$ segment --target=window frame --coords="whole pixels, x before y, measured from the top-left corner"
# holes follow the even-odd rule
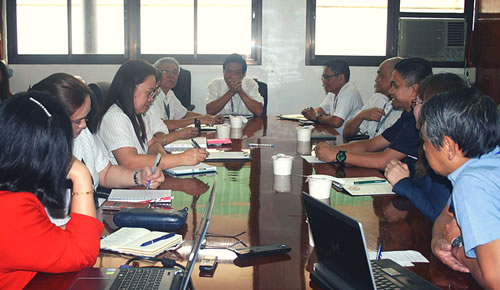
[[[464,61],[456,62],[434,61],[430,63],[435,67],[462,67],[467,65],[469,56],[468,55],[469,46],[472,27],[473,9],[473,0],[464,0],[464,13],[432,13],[410,12],[400,12],[400,0],[388,0],[386,54],[385,56],[363,56],[341,55],[314,55],[315,39],[315,32],[316,0],[307,0],[306,9],[306,65],[323,65],[329,60],[334,57],[342,57],[352,66],[377,66],[386,59],[392,57],[397,56],[398,50],[398,35],[399,19],[407,17],[428,18],[434,18],[438,19],[445,18],[450,18],[465,19],[466,25],[465,57]]]
[[[71,27],[71,0],[67,0],[68,30],[68,54],[56,54],[52,55],[32,54],[25,54],[19,55],[17,48],[17,1],[7,1],[7,46],[9,63],[14,64],[121,64],[129,59],[143,59],[152,63],[161,57],[168,56],[176,58],[181,64],[221,65],[228,54],[196,54],[196,40],[195,43],[195,54],[140,54],[140,1],[128,0],[124,0],[124,54],[72,54]],[[261,64],[262,54],[262,0],[251,0],[252,6],[252,46],[250,55],[242,55],[246,60],[248,64]],[[196,17],[197,0],[194,0],[195,6],[194,12]],[[196,36],[197,31],[196,18],[194,27]]]

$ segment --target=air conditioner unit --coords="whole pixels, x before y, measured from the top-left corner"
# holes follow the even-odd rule
[[[421,57],[431,61],[458,62],[463,62],[465,54],[466,25],[464,19],[441,19],[419,18],[400,18],[399,41],[399,46],[398,55],[402,57]]]

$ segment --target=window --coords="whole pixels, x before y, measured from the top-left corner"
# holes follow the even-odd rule
[[[165,55],[173,56],[183,63],[220,64],[227,55],[236,52],[246,57],[249,63],[260,63],[261,31],[261,0],[144,0],[140,1],[122,0],[19,0],[7,1],[8,41],[9,63],[103,63],[118,64],[130,58],[142,58],[152,62]]]
[[[434,66],[463,66],[463,61],[466,54],[465,48],[469,38],[467,31],[471,31],[471,25],[473,0],[354,0],[350,1],[334,0],[307,0],[306,64],[313,65],[321,65],[334,56],[344,57],[351,65],[377,65],[385,59],[400,54],[400,46],[403,45],[403,52],[413,53],[409,56],[420,56],[428,58],[432,61]],[[415,35],[405,35],[411,31],[416,31],[412,27],[423,27],[428,24],[441,29],[439,37],[449,37],[441,50],[442,57],[428,57],[430,52],[424,47],[409,49],[408,45],[412,45],[419,40]],[[426,51],[427,54],[418,55],[420,51]],[[409,42],[404,42],[408,37],[412,37]]]

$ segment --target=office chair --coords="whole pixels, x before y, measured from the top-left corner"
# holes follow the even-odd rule
[[[172,89],[176,96],[180,101],[184,107],[190,111],[192,111],[195,109],[195,105],[191,104],[191,72],[188,70],[181,68],[180,69],[180,74],[179,72],[178,80],[176,85],[177,86]]]
[[[263,115],[267,115],[268,94],[268,89],[267,84],[263,82],[256,79],[253,79],[257,82],[259,89],[258,87],[259,94],[263,97],[264,101],[263,110]]]

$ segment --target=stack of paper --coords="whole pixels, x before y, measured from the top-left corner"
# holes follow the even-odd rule
[[[108,198],[109,201],[137,202],[144,202],[163,201],[167,201],[171,200],[171,190],[147,190],[125,189],[112,189],[110,194]]]
[[[207,149],[209,153],[205,159],[205,161],[210,162],[220,162],[241,161],[249,161],[251,160],[250,151],[249,149],[244,149],[241,151],[222,151],[211,149]]]
[[[342,178],[345,183],[341,185],[349,194],[354,195],[388,195],[395,194],[392,190],[392,185],[386,180],[382,178],[376,177],[359,177],[357,178]]]
[[[164,239],[160,239],[169,233],[164,232],[150,231],[144,228],[132,228],[124,227],[102,239],[100,247],[102,249],[125,254],[141,256],[154,257],[162,253],[167,250],[174,249],[183,242],[182,235],[175,234],[171,237]],[[146,243],[149,245],[140,246]]]
[[[170,151],[183,151],[189,149],[195,148],[195,146],[190,138],[185,140],[178,140],[168,144],[164,146],[165,150]],[[197,137],[192,139],[201,147],[199,148],[207,148],[207,142],[206,137]]]

